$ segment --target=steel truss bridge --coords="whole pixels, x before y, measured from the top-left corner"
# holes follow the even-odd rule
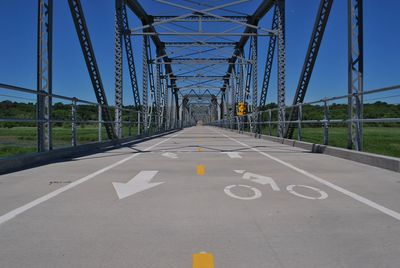
[[[221,267],[396,267],[400,263],[399,158],[382,156],[363,152],[363,125],[367,123],[400,124],[400,118],[364,118],[364,96],[400,90],[400,85],[364,90],[363,0],[347,0],[347,33],[348,37],[347,94],[309,102],[304,102],[334,1],[320,0],[302,69],[295,90],[286,87],[286,45],[285,0],[258,0],[251,15],[239,8],[251,0],[211,1],[189,0],[153,0],[176,14],[150,14],[145,0],[115,0],[114,104],[109,103],[99,68],[81,0],[68,0],[69,8],[96,99],[94,102],[57,94],[53,90],[52,61],[54,7],[59,1],[37,0],[37,88],[33,89],[0,83],[2,90],[32,95],[36,97],[36,118],[1,118],[0,122],[33,123],[37,131],[37,153],[0,159],[0,208],[0,267],[189,267],[204,268]],[[71,124],[71,147],[60,149],[55,146],[53,128],[55,123]],[[322,126],[324,139],[321,144],[302,143],[302,130],[307,123]],[[330,147],[330,127],[343,124],[347,129],[347,149]],[[96,124],[98,131],[98,143],[79,145],[79,124]],[[68,103],[70,117],[63,120],[53,118],[55,99]],[[338,100],[347,105],[346,118],[332,118],[330,106]],[[320,119],[304,119],[304,108],[318,104],[323,114]],[[83,104],[95,107],[97,119],[83,120],[78,113]],[[238,114],[238,104],[246,105],[245,114]],[[287,90],[295,92],[293,100],[286,100]],[[263,18],[270,14],[273,20],[264,25]],[[125,97],[127,88],[132,91],[132,100]],[[275,99],[267,99],[269,92],[277,92]],[[277,85],[271,83],[271,75],[277,75]],[[138,19],[136,25],[127,20],[134,16]],[[260,57],[260,50],[266,50],[265,58]]]
[[[123,115],[129,114],[129,125],[138,124],[140,133],[148,134],[150,129],[158,131],[195,124],[197,119],[206,123],[219,121],[231,125],[248,126],[253,134],[260,134],[263,124],[274,125],[278,137],[293,138],[296,127],[299,139],[301,139],[302,108],[334,0],[321,0],[318,8],[312,33],[292,104],[286,105],[285,1],[272,0],[259,2],[252,15],[232,10],[249,0],[228,1],[216,6],[205,3],[197,3],[195,7],[172,1],[160,0],[155,1],[185,13],[181,15],[154,15],[147,13],[138,0],[115,0],[115,102],[112,106],[108,103],[83,10],[80,0],[68,0],[70,10],[96,98],[99,111],[98,121],[99,129],[104,127],[108,139],[115,140],[123,138],[122,129],[124,124]],[[90,103],[83,100],[53,94],[52,79],[53,0],[38,1],[37,66],[37,90],[27,89],[10,85],[0,84],[3,89],[18,91],[37,95],[37,117],[31,122],[37,122],[38,152],[52,151],[52,99],[55,97],[72,102],[72,145],[76,146],[76,103]],[[363,146],[363,9],[362,1],[349,0],[347,9],[348,37],[348,95],[313,102],[324,102],[325,109],[322,122],[327,130],[329,123],[336,124],[329,116],[329,101],[347,97],[348,110],[347,117],[340,122],[347,124],[347,148],[361,151]],[[134,110],[123,108],[123,71],[124,61],[128,67],[130,82],[129,86],[132,90]],[[135,61],[141,55],[134,55],[132,40],[133,36],[140,36],[142,49],[141,58],[142,65],[138,73]],[[277,65],[277,85],[271,85],[270,80],[274,63]],[[259,25],[260,20],[268,13],[272,13],[271,25]],[[246,103],[246,116],[237,116],[238,103]],[[130,13],[141,21],[141,25],[130,25],[127,18]],[[200,116],[192,117],[199,106],[207,106],[208,111]],[[277,99],[267,100],[267,95],[271,87],[277,92]],[[369,93],[397,90],[398,86],[374,90]],[[262,49],[266,49],[266,59],[259,59],[260,40]],[[277,104],[277,109],[266,111],[265,106],[271,102]],[[272,120],[271,113],[276,111],[276,120]],[[139,86],[138,79],[139,74],[143,83]],[[260,73],[258,66],[260,62],[263,66]],[[323,139],[326,145],[328,132]],[[257,87],[262,78],[261,88]],[[399,122],[396,118],[389,122]]]

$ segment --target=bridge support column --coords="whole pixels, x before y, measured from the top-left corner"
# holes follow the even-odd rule
[[[285,0],[279,0],[277,2],[278,32],[278,109],[279,107],[278,114],[278,136],[283,138],[285,129],[285,87],[286,65],[286,60],[285,37]]]
[[[123,65],[122,39],[123,35],[122,32],[123,28],[122,19],[122,7],[123,5],[122,0],[116,0],[115,29],[115,132],[118,139],[122,138],[122,116],[123,94]]]
[[[349,93],[348,102],[348,148],[352,150],[353,146],[356,151],[362,151],[362,122],[360,121],[363,117],[363,37],[363,15],[362,0],[348,0],[348,95]]]
[[[53,16],[53,0],[38,0],[38,21],[37,44],[37,91],[38,91],[36,108],[37,116],[37,151],[42,152],[52,150],[52,130],[51,121],[52,99],[51,95],[52,93],[52,32],[53,24],[52,20]]]

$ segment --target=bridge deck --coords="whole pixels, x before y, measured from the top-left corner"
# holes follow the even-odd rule
[[[0,263],[0,267],[191,267],[192,254],[205,251],[214,254],[216,267],[397,267],[400,262],[400,177],[397,173],[329,156],[309,153],[303,150],[218,129],[198,126],[132,146],[0,176]],[[115,183],[120,195],[130,195],[120,200],[112,182],[129,183],[125,185]],[[159,171],[151,174],[142,171]]]

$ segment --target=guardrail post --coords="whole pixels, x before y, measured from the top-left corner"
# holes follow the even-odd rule
[[[101,142],[102,142],[102,110],[100,105],[96,106],[98,107],[98,141]]]
[[[129,119],[128,132],[128,136],[131,137],[132,135],[132,110],[129,110],[129,114],[128,121]]]
[[[328,125],[329,117],[329,107],[326,100],[324,100],[324,138],[323,143],[324,145],[328,145],[329,141],[329,123]]]
[[[76,123],[77,115],[76,100],[74,97],[72,101],[71,111],[72,115],[71,134],[71,142],[73,147],[76,147],[77,145],[77,132]]]
[[[302,139],[302,107],[301,103],[298,107],[298,140],[301,141]]]
[[[268,119],[269,131],[269,135],[272,136],[272,121],[271,123],[272,119],[272,112],[270,108],[268,111]]]
[[[137,135],[140,135],[141,133],[141,129],[140,131],[141,127],[141,114],[138,110],[137,115]]]

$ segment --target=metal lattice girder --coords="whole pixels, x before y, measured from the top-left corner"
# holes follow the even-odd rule
[[[244,101],[247,102],[250,97],[251,93],[250,90],[251,82],[251,78],[252,74],[253,64],[250,64],[246,65],[246,75],[245,82],[244,97]],[[252,47],[250,44],[249,51],[249,57],[252,53]],[[252,43],[252,39],[251,37],[251,41]],[[245,55],[242,56],[245,57]]]
[[[238,100],[239,102],[243,102],[244,100],[244,66],[242,63],[242,58],[244,55],[243,51],[241,54],[242,57],[239,60],[237,64],[238,64],[238,84]]]
[[[257,36],[254,36],[251,41],[251,45],[252,49],[251,50],[252,70],[252,82],[253,86],[252,95],[252,111],[253,113],[257,113],[257,109],[258,87],[258,68],[257,70],[258,62],[258,51],[257,40]]]
[[[272,70],[274,54],[275,53],[276,41],[276,35],[272,35],[274,36],[271,36],[269,41],[267,57],[264,74],[262,88],[260,100],[260,106],[264,106],[266,103],[270,78]],[[277,9],[275,6],[274,11],[271,29],[276,30],[278,26],[278,22]]]
[[[277,0],[263,0],[256,10],[252,15],[248,17],[248,19],[247,23],[250,24],[254,25],[258,25],[258,23],[264,16],[274,5],[276,1]],[[234,53],[229,62],[229,65],[227,70],[227,74],[231,73],[233,69],[233,64],[237,61],[238,57],[237,56],[241,54],[244,47],[250,37],[249,35],[243,35],[240,39],[235,48],[235,49]],[[253,32],[253,28],[249,27],[245,27],[244,33],[249,33]]]
[[[155,98],[156,113],[158,117],[159,120],[160,119],[162,114],[162,100],[161,98],[162,96],[161,72],[161,65],[156,65],[156,77]],[[158,120],[158,127],[161,127],[161,122]],[[160,59],[157,61],[161,61]]]
[[[229,82],[231,93],[231,115],[230,113],[231,119],[233,119],[235,115],[236,103],[237,97],[236,92],[237,94],[236,90],[235,73],[235,69],[234,69],[230,76],[230,82]]]
[[[147,58],[148,75],[150,90],[150,101],[151,103],[147,112],[150,116],[148,119],[151,120],[151,118],[152,108],[155,107],[157,112],[157,106],[155,92],[156,94],[156,88],[154,74],[153,65],[152,63],[154,62],[152,58],[151,48],[150,39],[148,38],[146,43],[147,47],[146,53],[147,53],[146,59]],[[150,127],[150,125],[147,126]]]
[[[38,10],[37,55],[37,91],[46,95],[37,95],[37,102],[36,109],[38,122],[37,125],[37,148],[38,152],[41,152],[52,149],[52,128],[50,122],[51,118],[52,98],[48,95],[52,94],[52,30],[53,4],[53,0],[38,0]]]
[[[193,46],[206,47],[210,46],[215,47],[230,47],[235,46],[238,44],[235,42],[164,42],[164,45],[168,47],[191,47]]]
[[[218,120],[218,101],[216,96],[214,94],[211,99],[211,121],[215,121]]]
[[[313,69],[317,58],[319,49],[321,44],[329,16],[333,1],[334,0],[321,0],[313,30],[305,59],[299,81],[293,101],[293,105],[296,105],[300,103],[303,103],[307,90],[312,74]],[[298,106],[293,106],[290,112],[288,121],[293,121],[297,120],[298,116]],[[296,125],[292,123],[288,123],[286,130],[285,137],[292,138],[295,126]]]
[[[142,99],[142,112],[143,118],[142,122],[143,122],[144,131],[147,131],[148,115],[148,81],[149,77],[148,74],[149,70],[148,65],[147,44],[149,41],[147,36],[143,36],[142,49]]]
[[[97,102],[101,105],[102,109],[102,117],[105,122],[104,125],[107,132],[108,138],[113,139],[116,137],[113,126],[112,122],[112,118],[108,108],[108,104],[103,84],[101,79],[100,74],[88,30],[84,16],[83,10],[81,5],[80,0],[68,0],[69,5],[72,16],[81,47],[94,90],[96,96]]]
[[[223,19],[214,17],[215,16],[210,16],[199,14],[200,15],[195,15],[189,16],[175,20],[173,21],[176,22],[199,22],[197,21],[206,22],[224,22],[228,21]],[[168,20],[179,17],[180,16],[153,16],[154,22],[156,22]],[[248,16],[223,16],[231,20],[235,20],[241,22],[247,22],[248,20]]]
[[[141,21],[143,25],[148,25],[152,23],[153,22],[153,18],[147,14],[143,8],[139,3],[137,0],[125,0],[126,5],[132,10]],[[152,35],[151,38],[156,47],[157,57],[159,57],[167,54],[165,48],[165,44],[160,40],[159,36],[155,35]],[[170,64],[169,64],[165,66],[166,72],[170,77],[174,77],[174,74],[172,68]],[[156,33],[156,31],[154,27],[150,25],[149,27],[144,30],[147,32],[151,32]],[[172,86],[171,90],[179,90],[176,86],[175,82],[173,81],[172,80],[171,85]],[[162,58],[165,64],[166,63],[170,62],[170,58],[166,56]]]
[[[363,11],[362,0],[348,0],[348,92],[349,96],[348,101],[348,117],[350,120],[348,126],[348,148],[350,149],[354,146],[357,151],[362,150],[362,124],[359,120],[363,118],[363,38]]]
[[[279,108],[278,115],[278,133],[279,137],[283,137],[285,129],[285,89],[286,67],[286,60],[285,37],[285,0],[277,0],[278,29],[277,27],[278,33],[278,110]]]
[[[134,58],[133,50],[131,41],[131,37],[125,34],[123,35],[127,59],[129,72],[132,90],[133,92],[134,101],[136,109],[138,110],[140,106],[139,86],[138,85],[135,65]],[[123,32],[125,33],[129,28],[128,18],[127,14],[126,7],[124,4],[122,7],[122,12]]]
[[[123,77],[122,44],[123,27],[122,20],[122,14],[123,0],[116,0],[115,28],[115,132],[117,137],[122,139],[122,116],[123,94],[123,80],[122,82]]]

